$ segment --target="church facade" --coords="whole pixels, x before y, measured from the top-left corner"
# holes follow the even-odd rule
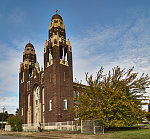
[[[74,107],[73,98],[73,82],[72,59],[72,50],[71,45],[69,39],[66,40],[66,36],[65,27],[62,17],[56,12],[52,17],[49,27],[49,36],[45,43],[44,52],[44,69],[39,67],[39,64],[36,59],[36,55],[34,46],[29,42],[25,47],[23,54],[23,61],[20,65],[19,78],[19,115],[24,119],[24,123],[28,124],[33,123],[44,123],[53,122],[70,121],[74,120],[70,110]]]

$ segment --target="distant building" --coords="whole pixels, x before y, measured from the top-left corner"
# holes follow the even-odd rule
[[[66,36],[65,27],[62,17],[56,12],[52,17],[49,27],[49,37],[47,41],[46,39],[44,50],[44,69],[39,67],[39,64],[36,59],[36,55],[34,46],[29,42],[25,47],[23,54],[23,61],[20,65],[19,80],[19,115],[23,118],[25,123],[46,123],[50,122],[69,121],[74,120],[70,110],[74,106],[73,97],[73,82],[72,59],[72,50],[71,45],[69,39],[66,40]]]

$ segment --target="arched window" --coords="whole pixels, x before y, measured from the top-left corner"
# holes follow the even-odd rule
[[[47,66],[49,66],[53,64],[53,51],[52,47],[47,49],[48,53],[48,57]]]

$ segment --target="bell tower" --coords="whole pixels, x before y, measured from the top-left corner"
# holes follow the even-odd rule
[[[35,66],[36,60],[36,56],[34,46],[29,42],[25,47],[23,54],[23,61],[20,65],[19,80],[19,115],[23,118],[25,123],[27,122],[27,112],[28,106],[27,104],[28,100],[28,96],[27,92],[28,87],[27,85],[31,77]]]
[[[62,17],[56,12],[56,13],[52,18],[49,27],[49,39],[45,41],[44,56],[44,78],[45,84],[44,82],[45,88],[45,101],[46,99],[45,110],[46,114],[45,115],[45,122],[58,121],[68,121],[73,120],[71,115],[70,113],[70,109],[73,108],[73,82],[72,61],[72,54],[71,45],[69,39],[67,41],[66,38],[65,25],[64,25]]]
[[[66,35],[65,26],[62,18],[57,12],[53,15],[49,26],[49,33],[48,40],[46,40],[44,50],[44,69],[39,67],[39,64],[36,59],[36,55],[34,47],[30,42],[26,45],[23,54],[23,61],[20,65],[19,80],[19,115],[24,119],[24,123],[28,123],[29,124],[34,123],[34,124],[54,122],[67,121],[73,121],[73,116],[71,110],[73,107],[73,82],[72,59],[72,52],[71,45],[69,39],[66,40]]]

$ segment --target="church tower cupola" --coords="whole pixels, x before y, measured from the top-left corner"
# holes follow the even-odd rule
[[[23,54],[23,61],[20,65],[20,83],[24,82],[24,80],[28,81],[32,74],[35,66],[35,63],[37,63],[36,59],[36,55],[35,50],[33,45],[29,42],[30,43],[26,44]]]
[[[52,17],[49,28],[49,39],[53,38],[53,35],[56,35],[59,34],[57,35],[63,39],[66,39],[65,26],[63,23],[63,19],[62,18],[57,12],[57,11],[56,9],[56,14],[52,16]]]
[[[32,63],[32,64],[35,63],[36,63],[36,56],[34,46],[29,42],[25,47],[23,55],[23,62],[26,61],[28,61]]]
[[[44,56],[44,68],[49,67],[47,66],[53,65],[54,62],[59,62],[61,64],[68,66],[68,65],[72,66],[72,56],[71,45],[69,40],[70,39],[66,40],[66,36],[65,25],[64,25],[62,17],[57,13],[58,11],[56,10],[56,14],[52,16],[51,21],[49,27],[49,39],[45,41]],[[53,51],[57,49],[59,50],[55,51]],[[54,48],[54,47],[58,47],[59,48]],[[59,61],[57,60],[55,59],[59,59]]]

